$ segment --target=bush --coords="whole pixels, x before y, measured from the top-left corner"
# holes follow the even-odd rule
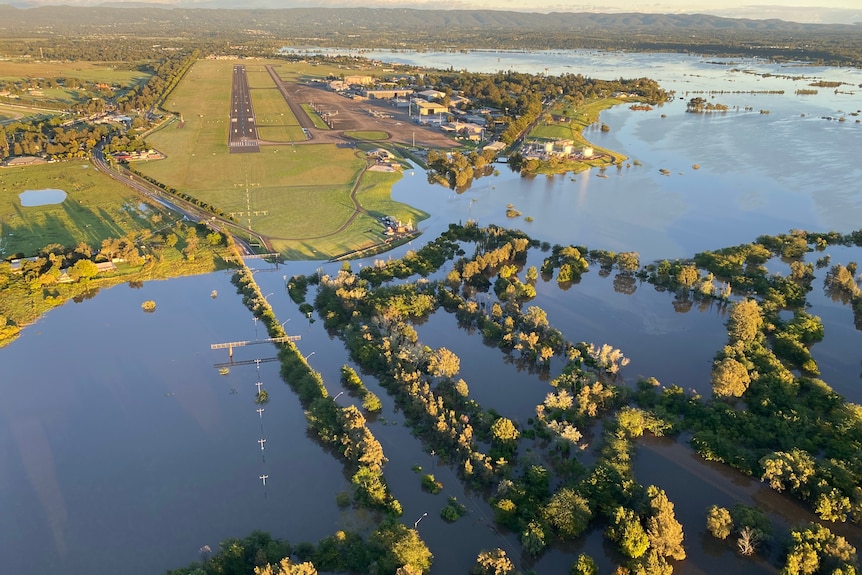
[[[151,312],[155,311],[156,307],[156,303],[152,300],[148,300],[148,301],[143,302],[141,308],[146,312]]]
[[[443,484],[435,479],[433,474],[427,474],[422,477],[422,488],[427,491],[433,494],[437,494],[443,489]]]
[[[448,505],[442,508],[440,514],[441,518],[450,523],[455,521],[467,513],[466,507],[462,504],[453,496],[448,498]]]

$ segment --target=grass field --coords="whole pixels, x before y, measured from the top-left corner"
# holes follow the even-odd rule
[[[357,140],[376,141],[388,139],[388,133],[381,131],[348,131],[343,135]]]
[[[130,190],[97,171],[86,161],[79,160],[49,164],[0,169],[0,237],[3,241],[4,258],[20,252],[29,257],[47,245],[54,243],[73,247],[82,241],[96,248],[104,238],[121,237],[132,231],[152,227],[147,218],[153,214],[153,208],[142,204],[140,198]],[[26,190],[39,190],[48,188],[61,189],[68,194],[63,203],[43,206],[23,207],[18,195]]]
[[[282,95],[273,85],[268,89],[252,89],[251,93],[256,125],[257,125],[260,139],[271,141],[286,142],[305,141],[306,137],[293,113]]]
[[[7,122],[25,119],[33,119],[39,117],[48,118],[59,114],[61,112],[44,109],[38,109],[27,107],[18,107],[0,103],[0,122]]]
[[[14,81],[29,78],[73,78],[85,81],[98,82],[128,86],[148,79],[152,74],[139,70],[122,69],[130,66],[117,67],[116,63],[88,62],[18,62],[4,61],[0,73],[0,79]]]
[[[183,114],[184,128],[173,122],[148,137],[148,144],[167,154],[167,159],[135,166],[147,175],[233,214],[237,221],[272,239],[273,245],[287,257],[293,259],[328,257],[379,241],[381,228],[372,217],[362,214],[349,221],[355,212],[351,192],[365,166],[364,158],[354,149],[327,144],[263,146],[260,153],[230,154],[227,144],[228,116],[232,69],[235,61],[199,60],[192,68],[183,81],[172,93],[166,106]],[[261,139],[278,140],[293,127],[287,123],[289,109],[264,68],[266,62],[256,61],[247,67],[256,116],[262,120]],[[303,77],[312,72],[329,73],[307,64],[291,64],[276,60],[280,76],[286,79]],[[374,202],[374,210],[388,214],[406,209],[388,199],[389,187],[377,192],[363,195]],[[283,119],[285,124],[274,126],[269,121]],[[365,174],[361,185],[374,179]],[[417,222],[424,214],[415,211]]]
[[[309,104],[301,104],[301,107],[312,121],[315,127],[319,129],[329,129],[329,127],[324,121],[318,114],[316,110]]]

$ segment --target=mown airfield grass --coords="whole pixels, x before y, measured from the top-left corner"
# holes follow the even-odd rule
[[[315,127],[319,129],[326,130],[330,129],[328,125],[324,121],[316,111],[310,104],[301,104],[302,108],[311,119]]]
[[[294,142],[305,141],[306,137],[297,119],[282,95],[273,85],[268,88],[255,88],[251,90],[252,102],[259,138],[264,141],[287,142]],[[267,80],[272,81],[267,74]]]
[[[375,141],[384,140],[388,139],[388,133],[381,131],[369,131],[351,131],[345,132],[345,136],[358,140]]]
[[[141,199],[136,193],[99,172],[84,159],[22,167],[0,168],[0,236],[4,241],[4,257],[19,253],[30,257],[49,244],[58,244],[69,247],[84,242],[94,248],[98,247],[103,239],[124,237],[127,233],[153,226],[147,219],[155,208],[148,206],[142,209]],[[61,189],[67,193],[66,199],[60,204],[26,207],[21,205],[19,194],[27,190],[50,189]]]
[[[201,60],[194,65],[181,83],[166,100],[167,107],[183,115],[183,127],[177,122],[169,123],[148,137],[147,142],[168,156],[165,160],[137,164],[136,168],[171,187],[194,196],[229,213],[233,212],[237,221],[270,238],[274,248],[290,259],[322,259],[372,244],[382,239],[382,226],[371,216],[359,212],[351,222],[354,209],[350,194],[365,167],[364,156],[355,149],[328,144],[291,144],[262,146],[259,153],[228,153],[229,103],[233,65],[241,61]],[[279,94],[264,67],[267,62],[255,61],[249,68],[256,115],[263,113],[268,117],[289,107],[285,104],[277,104],[273,96]],[[286,80],[305,78],[310,74],[325,76],[330,70],[305,63],[294,64],[282,61],[274,61],[280,76]],[[375,212],[390,214],[404,209],[403,205],[376,197]]]

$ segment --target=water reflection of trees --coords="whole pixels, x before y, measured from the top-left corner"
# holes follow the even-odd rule
[[[634,275],[623,273],[619,273],[614,276],[613,283],[613,288],[615,292],[628,295],[634,294],[637,289],[637,279]]]

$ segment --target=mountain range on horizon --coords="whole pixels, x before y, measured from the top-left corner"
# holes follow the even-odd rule
[[[687,10],[661,10],[661,4],[648,4],[644,10],[633,7],[618,9],[608,6],[545,3],[540,10],[529,3],[522,2],[513,7],[501,3],[480,5],[484,0],[356,0],[242,0],[129,0],[0,0],[0,5],[7,5],[22,9],[51,6],[131,8],[158,7],[164,9],[240,9],[245,10],[307,8],[383,8],[445,11],[456,10],[481,10],[537,13],[652,14],[667,14],[708,15],[734,19],[777,20],[799,23],[824,24],[862,24],[862,9],[815,6],[787,6],[775,4],[760,4],[731,8],[722,8],[711,5],[699,5]]]

